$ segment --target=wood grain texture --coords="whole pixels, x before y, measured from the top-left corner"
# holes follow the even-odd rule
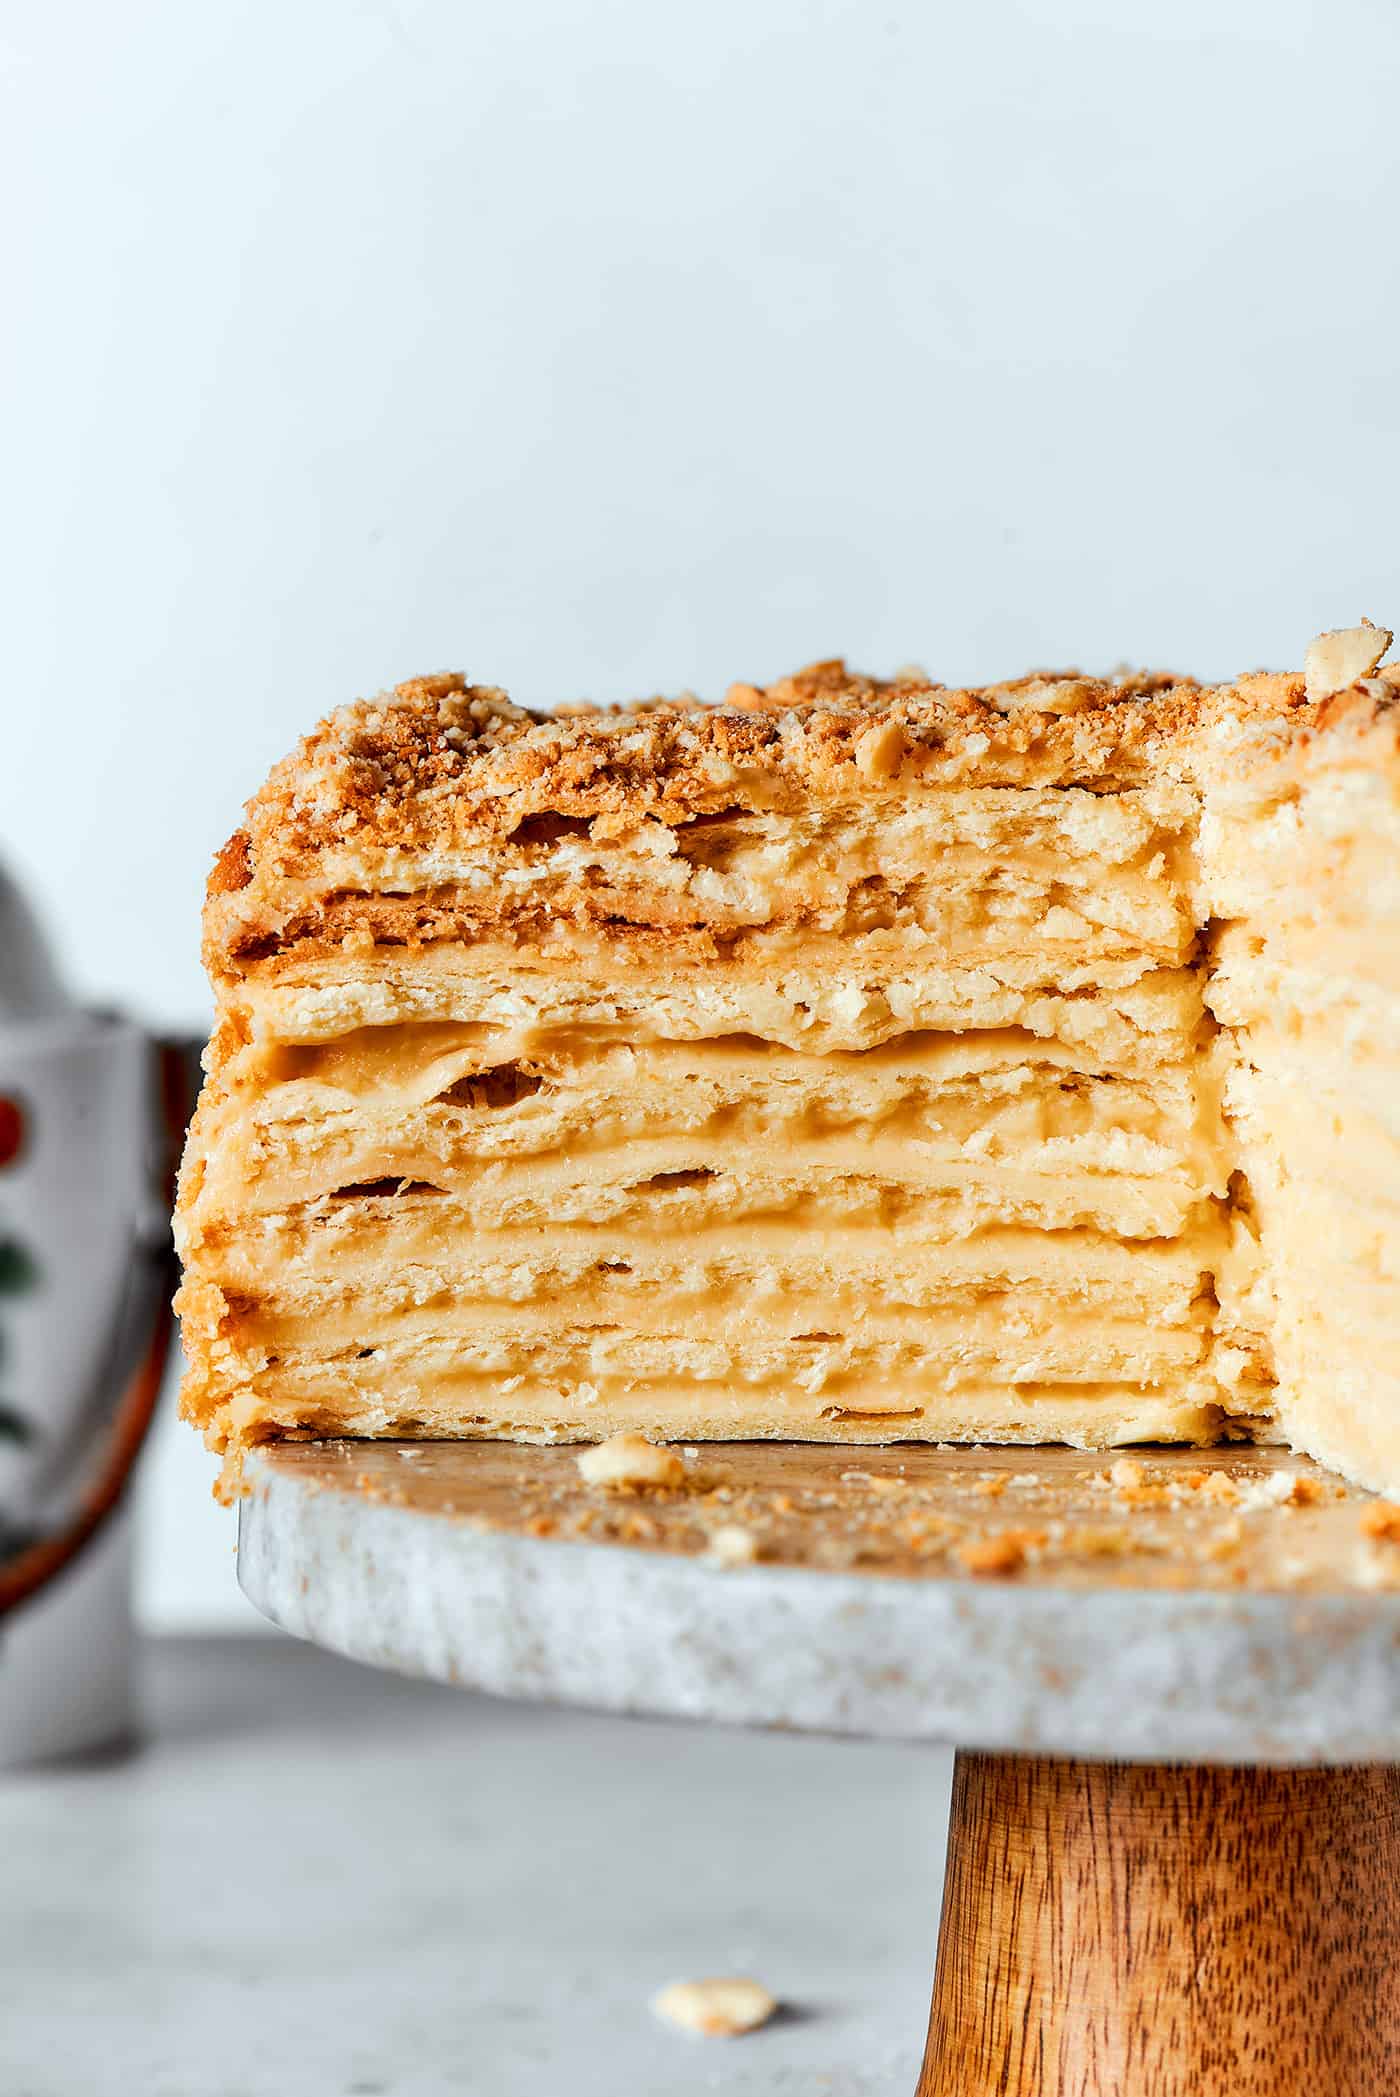
[[[948,1866],[931,2020],[918,2097],[1386,2097],[1400,2089],[1400,1769],[1379,1766],[1324,1771],[1145,1766],[962,1754],[956,1764]]]

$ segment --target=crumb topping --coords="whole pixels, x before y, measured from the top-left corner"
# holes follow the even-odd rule
[[[511,845],[538,847],[578,829],[598,841],[735,813],[774,812],[929,787],[1023,785],[1103,791],[1279,757],[1325,725],[1371,723],[1396,709],[1400,670],[1386,670],[1320,702],[1310,700],[1303,675],[1259,673],[1225,686],[1208,686],[1166,673],[1124,671],[1103,679],[1050,670],[978,689],[950,689],[911,669],[881,681],[832,659],[766,686],[735,685],[717,705],[686,695],[604,707],[582,704],[547,712],[518,707],[503,691],[448,672],[420,678],[333,712],[272,773],[214,864],[206,910],[207,959],[215,975],[257,963],[260,939],[274,944],[306,895],[357,886],[350,869],[399,853],[416,860]]]

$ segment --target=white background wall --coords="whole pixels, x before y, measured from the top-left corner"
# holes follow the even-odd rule
[[[1400,613],[1395,507],[1400,465],[1400,11],[1385,0],[956,0],[589,0],[38,0],[0,6],[0,576],[0,851],[35,885],[79,985],[181,1027],[204,1021],[196,916],[207,862],[268,765],[327,706],[405,674],[452,664],[529,700],[723,685],[837,652],[882,670],[913,658],[948,680],[1127,658],[1212,672],[1296,660],[1319,626]],[[147,1473],[147,1606],[162,1621],[236,1616],[229,1521],[207,1505],[208,1459],[167,1422]]]

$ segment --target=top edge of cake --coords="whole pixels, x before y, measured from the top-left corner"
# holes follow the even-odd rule
[[[1099,776],[1150,761],[1164,744],[1190,736],[1234,694],[1240,718],[1277,719],[1306,706],[1302,675],[1262,673],[1235,686],[1212,688],[1166,673],[1139,672],[1106,679],[1049,671],[982,688],[949,689],[913,672],[878,681],[833,662],[813,665],[766,688],[735,684],[719,703],[685,696],[543,710],[519,707],[500,688],[471,684],[458,672],[423,676],[336,709],[315,726],[246,806],[247,827],[230,844],[308,846],[337,842],[363,824],[398,839],[416,813],[430,829],[474,830],[484,838],[506,835],[524,812],[652,815],[706,812],[751,770],[792,789],[794,803],[812,793],[858,792],[918,773],[921,759],[953,759],[971,784],[1032,763],[1047,776]],[[215,866],[214,893],[241,885],[235,865]]]
[[[245,930],[258,893],[319,880],[351,857],[552,842],[520,832],[532,816],[585,824],[599,841],[649,821],[669,824],[733,813],[776,812],[929,786],[1032,786],[1113,790],[1166,778],[1195,779],[1226,760],[1233,768],[1277,761],[1331,728],[1385,727],[1393,735],[1400,712],[1400,668],[1393,667],[1323,699],[1309,696],[1304,673],[1260,672],[1214,687],[1168,673],[1128,671],[1101,679],[1074,672],[1041,672],[978,689],[945,688],[914,669],[884,680],[859,675],[838,660],[814,664],[767,687],[735,684],[719,703],[690,697],[531,711],[455,672],[424,676],[332,711],[269,776],[213,865],[206,925],[211,961],[222,949],[221,919],[236,915]]]

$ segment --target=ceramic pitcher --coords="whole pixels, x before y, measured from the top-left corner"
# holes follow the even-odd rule
[[[65,993],[16,887],[0,871],[0,1764],[115,1743],[132,1729],[128,1483],[160,1384],[170,1333],[169,1174],[185,1090],[181,1059],[127,1018],[83,1009]]]

